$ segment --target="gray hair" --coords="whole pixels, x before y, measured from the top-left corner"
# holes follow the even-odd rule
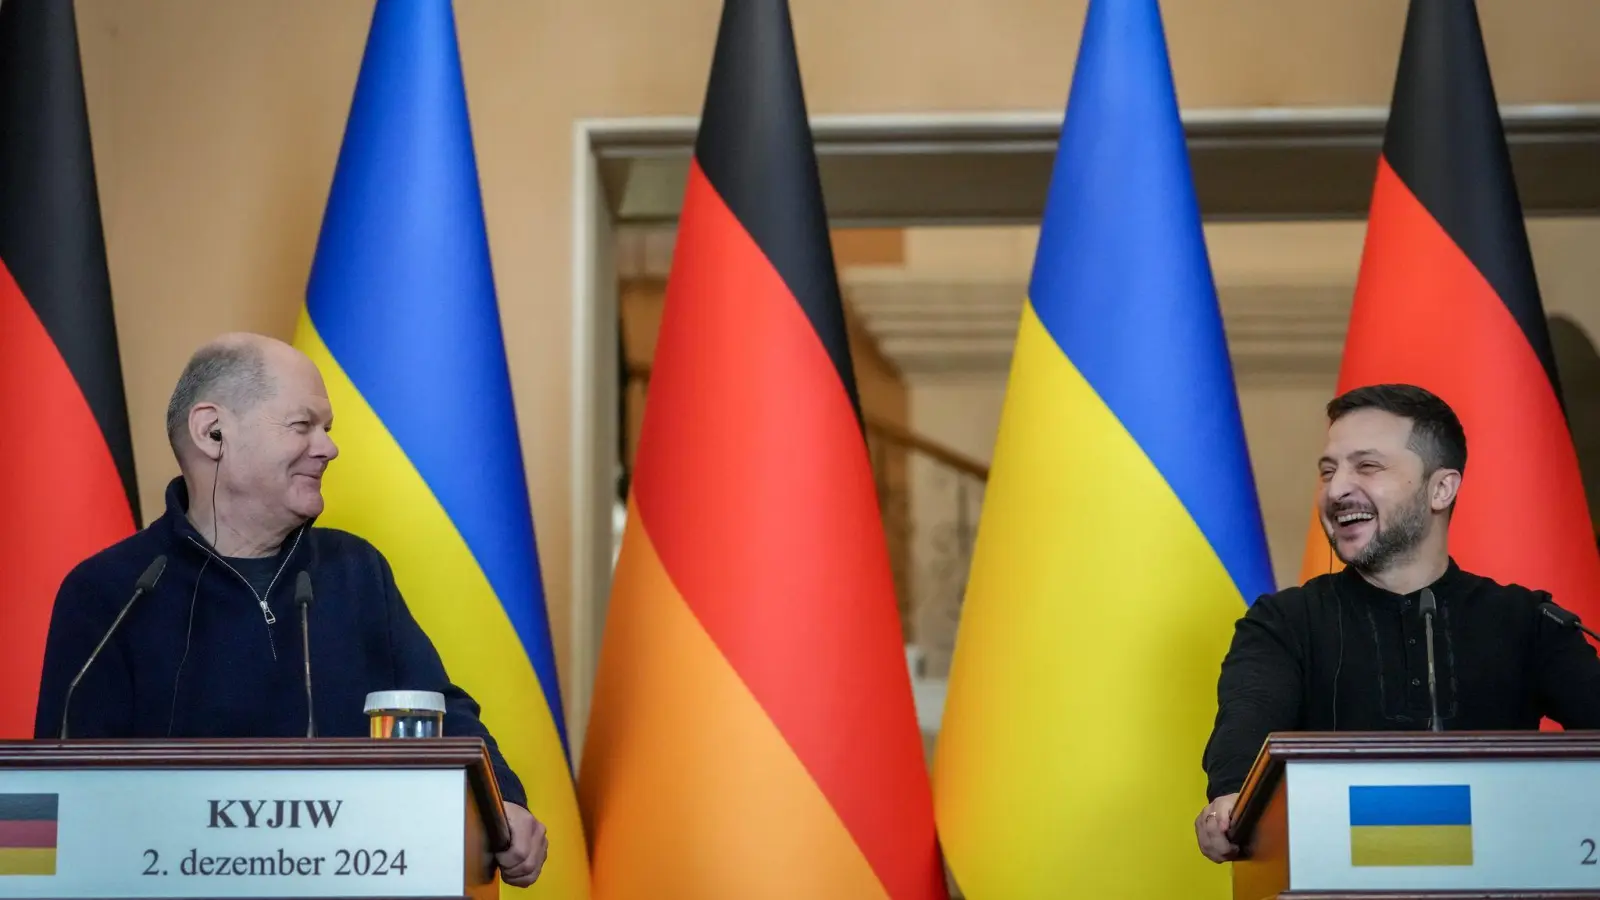
[[[167,407],[167,433],[175,453],[182,446],[181,438],[187,429],[188,414],[200,402],[213,402],[240,415],[273,394],[275,387],[261,347],[242,342],[213,344],[201,349],[189,361],[177,382]]]

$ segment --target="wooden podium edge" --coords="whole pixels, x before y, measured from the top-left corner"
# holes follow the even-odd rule
[[[250,769],[254,768],[389,769],[393,768],[466,769],[470,788],[489,834],[491,850],[504,850],[512,840],[501,793],[484,740],[477,737],[442,737],[413,739],[317,738],[115,740],[111,739],[31,740],[0,741],[0,768],[137,768]]]

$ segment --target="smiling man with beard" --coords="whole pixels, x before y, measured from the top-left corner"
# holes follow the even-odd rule
[[[1277,731],[1427,731],[1431,714],[1425,631],[1417,603],[1424,587],[1435,597],[1434,643],[1438,709],[1445,730],[1535,730],[1546,716],[1568,728],[1600,728],[1600,656],[1578,632],[1561,627],[1536,610],[1550,595],[1529,587],[1503,585],[1461,569],[1448,553],[1448,529],[1467,463],[1467,442],[1457,415],[1439,397],[1412,385],[1380,385],[1354,389],[1329,403],[1327,442],[1318,464],[1321,478],[1318,500],[1321,522],[1344,569],[1258,599],[1236,625],[1235,636],[1221,667],[1216,724],[1203,756],[1209,802],[1194,822],[1200,849],[1212,861],[1232,860],[1239,850],[1225,838],[1239,790],[1268,734]]]
[[[436,649],[409,611],[384,555],[357,534],[314,525],[323,510],[322,477],[339,452],[332,438],[333,411],[321,373],[307,355],[280,341],[253,334],[231,334],[210,342],[189,359],[168,404],[166,428],[181,474],[167,485],[165,512],[149,526],[80,563],[61,583],[52,613],[37,707],[35,737],[57,738],[64,726],[70,738],[305,737],[312,709],[318,737],[367,737],[364,701],[369,691],[434,690],[446,698],[444,734],[483,738],[505,802],[513,843],[496,856],[505,882],[523,887],[537,880],[549,848],[544,827],[530,814],[525,790],[479,717],[479,704],[449,680]],[[133,604],[71,695],[70,715],[65,715],[68,686],[126,605],[136,583],[159,556],[167,560],[150,589]],[[310,667],[316,674],[313,697],[306,696],[300,618],[295,611],[296,582],[305,574],[317,598],[309,616]]]

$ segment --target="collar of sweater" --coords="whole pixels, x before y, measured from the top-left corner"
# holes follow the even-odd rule
[[[198,552],[219,556],[209,540],[194,527],[187,517],[189,499],[186,481],[180,476],[170,480],[165,493],[166,511],[162,518],[169,533],[169,545],[192,547]],[[281,556],[288,550],[297,546],[296,537],[309,532],[316,520],[312,519],[302,524],[287,535],[277,555]]]
[[[1382,604],[1399,604],[1403,607],[1409,607],[1418,597],[1423,588],[1404,594],[1387,590],[1371,583],[1352,567],[1347,566],[1336,575],[1339,591],[1347,596]],[[1438,599],[1459,596],[1471,588],[1474,582],[1473,576],[1461,569],[1454,559],[1450,557],[1445,571],[1440,577],[1425,587],[1433,592]]]

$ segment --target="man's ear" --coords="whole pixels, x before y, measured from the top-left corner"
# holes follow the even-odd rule
[[[1441,469],[1433,475],[1429,498],[1431,509],[1436,512],[1441,512],[1449,509],[1456,501],[1462,478],[1461,472],[1453,469]]]
[[[198,403],[190,410],[188,421],[188,431],[190,439],[199,450],[209,459],[215,460],[220,459],[222,452],[222,445],[225,435],[221,420],[221,409],[212,403]]]

